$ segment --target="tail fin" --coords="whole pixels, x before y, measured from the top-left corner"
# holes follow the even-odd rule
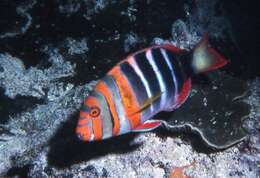
[[[228,61],[223,57],[214,49],[208,46],[208,36],[209,35],[205,34],[200,41],[196,46],[194,49],[193,53],[191,66],[195,74],[209,71],[222,67],[228,63]]]

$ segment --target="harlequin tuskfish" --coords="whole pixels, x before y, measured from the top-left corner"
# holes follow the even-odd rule
[[[154,120],[153,116],[162,111],[173,111],[182,105],[189,95],[191,88],[191,77],[196,74],[205,72],[219,68],[225,65],[228,62],[223,57],[212,48],[208,44],[207,36],[204,36],[194,49],[190,51],[180,49],[171,44],[153,46],[136,52],[130,55],[116,65],[101,79],[98,82],[89,96],[87,96],[80,111],[78,124],[76,130],[77,135],[81,140],[88,141],[101,140],[135,131],[149,131],[161,125],[162,121],[158,120]]]

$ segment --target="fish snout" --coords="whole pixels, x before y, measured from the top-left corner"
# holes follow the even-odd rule
[[[87,141],[88,142],[93,140],[94,139],[90,137],[94,134],[92,132],[91,123],[90,125],[91,120],[85,119],[79,119],[76,129],[76,134],[79,139],[83,141]]]

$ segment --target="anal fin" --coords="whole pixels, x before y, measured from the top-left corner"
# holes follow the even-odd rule
[[[158,120],[148,120],[146,121],[142,124],[133,129],[132,131],[137,132],[141,132],[150,131],[158,127],[162,124],[162,121]]]

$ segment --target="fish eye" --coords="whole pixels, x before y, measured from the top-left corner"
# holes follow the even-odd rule
[[[90,116],[93,117],[98,117],[100,114],[100,109],[96,106],[92,107],[90,109]]]

